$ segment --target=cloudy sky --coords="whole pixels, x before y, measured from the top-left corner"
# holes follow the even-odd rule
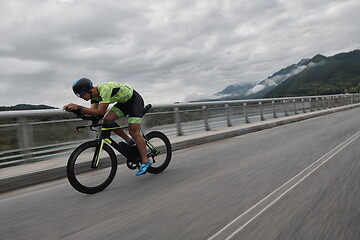
[[[170,0],[135,0],[0,0],[0,95],[0,105],[13,105],[21,103],[44,104],[59,107],[69,102],[84,103],[73,95],[71,88],[73,81],[79,77],[87,77],[93,80],[95,84],[108,81],[117,81],[130,85],[142,94],[146,103],[169,103],[209,96],[232,84],[257,83],[282,68],[319,53],[328,56],[360,48],[360,29],[359,0]]]

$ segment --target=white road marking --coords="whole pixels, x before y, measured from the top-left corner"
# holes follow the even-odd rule
[[[222,240],[228,240],[233,237],[243,229],[250,223],[277,202],[290,191],[298,185],[303,181],[310,175],[320,167],[327,162],[338,153],[358,138],[360,137],[360,131],[359,131],[324,155],[306,168],[275,190],[253,206],[243,213],[236,218],[208,239],[209,240],[221,239]]]

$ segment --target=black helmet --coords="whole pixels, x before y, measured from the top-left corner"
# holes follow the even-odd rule
[[[86,78],[79,78],[73,83],[72,87],[74,92],[76,96],[80,97],[84,95],[85,94],[90,92],[90,89],[92,89],[93,85],[92,81]]]

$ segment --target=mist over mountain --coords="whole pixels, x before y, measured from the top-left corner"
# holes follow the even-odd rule
[[[328,57],[318,54],[312,58],[303,59],[296,64],[293,64],[278,71],[257,84],[230,85],[223,90],[214,95],[218,100],[241,99],[249,99],[269,97],[303,96],[310,95],[337,94],[347,92],[358,92],[360,81],[360,50],[356,50],[346,53],[341,53]]]
[[[236,96],[245,95],[248,91],[254,87],[255,87],[256,84],[252,83],[254,84],[244,84],[242,85],[238,84],[230,85],[220,92],[216,93],[215,96],[222,97],[227,97],[231,98],[232,96]]]

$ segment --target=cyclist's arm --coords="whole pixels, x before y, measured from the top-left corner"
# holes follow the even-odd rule
[[[105,114],[110,103],[101,103],[97,104],[92,104],[90,108],[84,107],[82,107],[81,111],[85,114],[94,116],[101,115],[105,115]]]
[[[96,109],[98,108],[99,104],[100,103],[91,103],[91,108]]]

